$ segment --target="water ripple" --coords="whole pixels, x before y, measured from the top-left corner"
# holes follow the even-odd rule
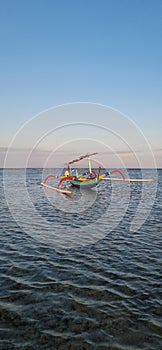
[[[56,250],[49,244],[39,242],[23,232],[13,219],[7,207],[4,196],[2,182],[0,186],[1,200],[0,213],[1,217],[0,236],[0,276],[1,280],[0,299],[0,349],[41,350],[59,349],[82,350],[161,350],[162,346],[162,281],[161,277],[162,265],[162,210],[162,171],[159,171],[159,184],[156,201],[149,217],[138,233],[131,234],[130,229],[130,221],[139,200],[140,188],[133,185],[131,195],[131,201],[125,216],[116,229],[106,235],[99,241],[94,244],[74,249],[67,250],[63,248]],[[30,169],[28,175],[29,194],[35,199],[35,205],[42,214],[48,208],[49,215],[48,219],[50,223],[62,221],[65,230],[69,231],[69,213],[65,215],[57,210],[55,216],[53,204],[47,202],[35,181],[36,176],[38,185],[41,174],[41,169],[35,170]],[[82,228],[89,219],[87,214],[80,217]],[[106,208],[110,201],[101,194],[100,199]],[[80,225],[77,212],[73,217],[75,226]],[[109,223],[104,219],[103,226],[106,232]],[[100,216],[100,206],[96,205],[95,209]],[[102,230],[102,226],[96,224],[96,230]],[[10,176],[12,182],[12,174],[10,170]],[[38,221],[37,226],[41,229],[40,225]],[[112,187],[108,187],[109,193]],[[37,199],[40,198],[39,205]]]

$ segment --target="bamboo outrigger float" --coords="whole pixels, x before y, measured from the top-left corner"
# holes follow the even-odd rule
[[[97,186],[100,182],[101,181],[112,181],[135,182],[150,182],[154,180],[150,179],[132,179],[126,178],[124,173],[121,170],[117,169],[110,171],[105,171],[105,172],[101,174],[101,170],[102,170],[101,166],[99,166],[97,171],[93,169],[92,168],[91,161],[90,157],[95,155],[98,153],[94,152],[96,153],[87,154],[78,158],[74,159],[67,164],[67,170],[66,168],[64,175],[59,176],[59,182],[57,186],[57,187],[47,185],[47,181],[52,178],[58,178],[58,176],[56,175],[48,175],[41,184],[43,186],[46,188],[62,193],[66,195],[70,195],[72,194],[71,187],[75,187],[83,189],[90,189]],[[71,168],[71,165],[84,159],[86,158],[88,162],[88,171],[83,172],[78,174],[78,171]],[[109,176],[115,174],[116,174],[117,172],[120,176],[120,178],[116,178]],[[63,185],[67,184],[67,183],[71,186],[67,188]],[[75,174],[74,176],[74,172],[75,170]]]

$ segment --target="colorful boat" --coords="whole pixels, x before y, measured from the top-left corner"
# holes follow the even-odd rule
[[[91,156],[97,155],[96,151],[95,153],[87,154],[78,158],[72,160],[72,161],[68,162],[67,167],[64,172],[64,174],[59,177],[59,182],[57,187],[47,185],[47,181],[52,178],[58,178],[58,176],[56,175],[48,175],[41,184],[41,185],[45,187],[67,195],[71,195],[72,194],[71,187],[75,187],[83,189],[90,189],[95,187],[103,180],[118,181],[141,182],[148,181],[152,181],[152,179],[127,179],[122,171],[118,169],[113,170],[108,172],[109,171],[103,171],[102,167],[99,164],[97,171],[93,169],[92,170],[91,160]],[[82,160],[86,158],[88,162],[88,170],[80,173],[78,175],[78,170],[76,169],[72,169],[71,165]],[[120,178],[116,178],[110,176],[116,173],[120,174]],[[101,172],[102,169],[102,174]]]

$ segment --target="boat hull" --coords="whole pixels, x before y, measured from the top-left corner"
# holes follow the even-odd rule
[[[83,181],[75,180],[70,180],[71,185],[76,187],[79,188],[86,189],[90,189],[96,186],[97,186],[100,181],[100,179],[96,178],[94,179],[87,180]]]

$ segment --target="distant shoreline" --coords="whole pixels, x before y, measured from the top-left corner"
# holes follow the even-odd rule
[[[0,168],[0,170],[20,170],[24,169],[29,170],[34,169],[32,170],[37,169],[62,169],[67,167],[50,167],[46,168],[40,167],[31,167],[25,168],[21,167],[17,168],[16,167],[14,168]],[[162,168],[148,168],[150,167],[146,168],[148,167],[140,168],[129,167],[127,168],[122,168],[120,169],[135,170],[162,170]],[[76,167],[76,169],[79,169],[83,167],[81,167]],[[114,168],[110,168],[108,169],[113,169],[117,167],[112,167]]]

